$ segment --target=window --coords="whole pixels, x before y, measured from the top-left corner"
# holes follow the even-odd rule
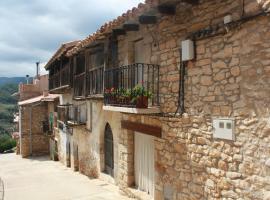
[[[81,55],[77,56],[76,62],[77,60],[76,67],[76,75],[80,74],[84,72],[85,72],[85,55]]]
[[[118,67],[118,43],[117,38],[110,38],[109,48],[108,53],[108,67],[110,68],[114,68]]]

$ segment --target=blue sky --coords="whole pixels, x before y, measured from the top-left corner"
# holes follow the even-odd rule
[[[41,61],[41,68],[63,42],[82,39],[98,29],[104,23],[117,17],[127,10],[137,5],[145,0],[45,0],[0,0],[0,27],[2,27],[0,33],[0,76],[25,76],[26,74],[35,75],[35,61]]]

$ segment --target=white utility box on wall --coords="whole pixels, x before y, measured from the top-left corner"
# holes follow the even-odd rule
[[[235,140],[234,131],[234,119],[228,118],[217,118],[213,119],[213,137],[218,139]]]
[[[194,49],[194,42],[191,40],[185,40],[181,42],[182,54],[182,61],[188,61],[194,59],[194,54],[195,56]]]

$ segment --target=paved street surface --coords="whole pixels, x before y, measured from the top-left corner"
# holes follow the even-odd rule
[[[90,179],[87,177],[71,170],[72,169],[67,168],[58,162],[51,161],[43,157],[28,159],[22,159],[21,157],[14,154],[0,154],[0,176],[4,182],[5,192],[5,196],[4,200],[126,200],[129,199],[119,194],[119,191],[116,186],[108,184],[98,179]]]

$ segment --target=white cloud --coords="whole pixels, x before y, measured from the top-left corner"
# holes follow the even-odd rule
[[[0,25],[1,29],[0,34],[0,76],[23,76],[26,74],[35,75],[35,61],[40,60],[43,64],[48,60],[57,49],[61,43],[73,40],[82,39],[98,29],[104,22],[111,20],[120,15],[127,10],[137,5],[145,0],[69,0],[18,0],[0,0]]]

